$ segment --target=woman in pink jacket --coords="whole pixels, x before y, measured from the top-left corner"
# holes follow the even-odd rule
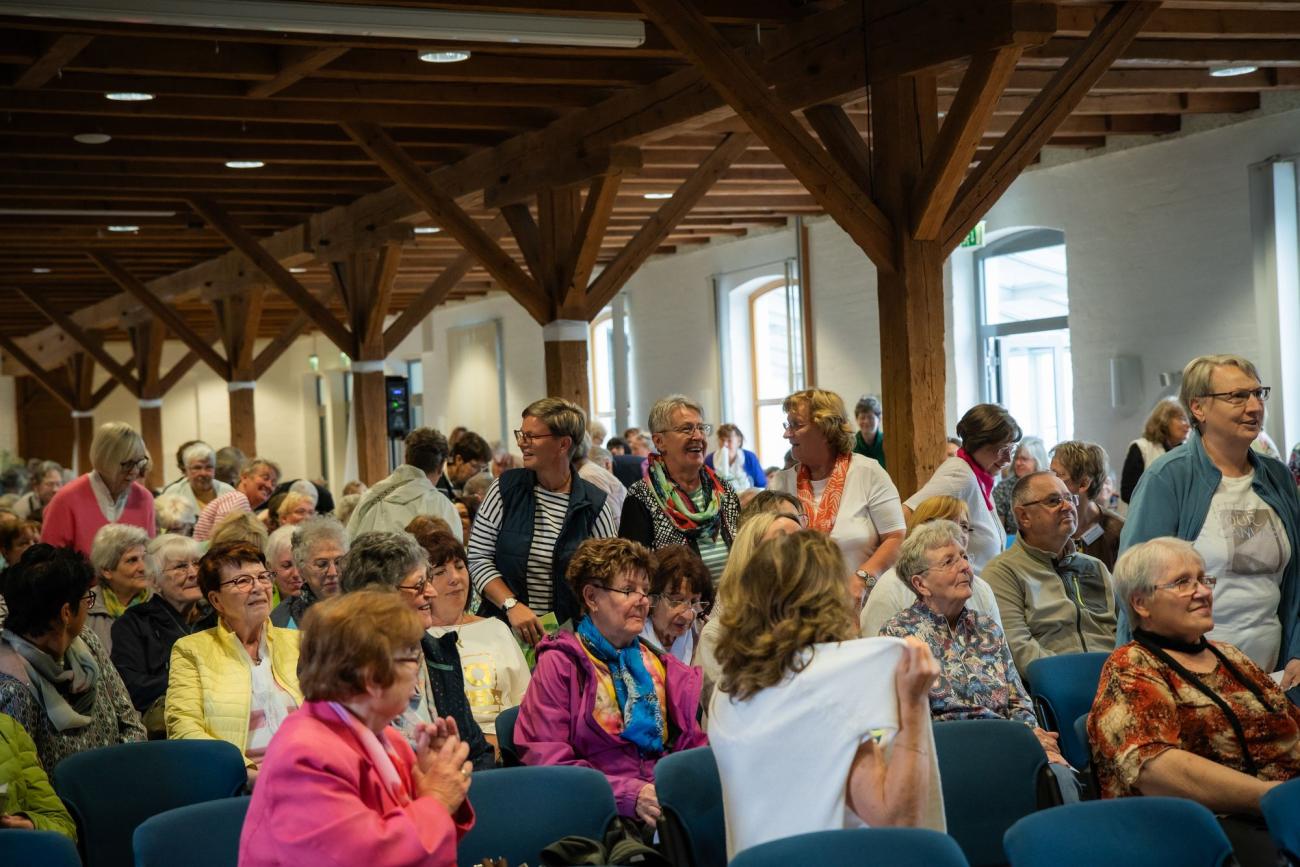
[[[150,456],[139,433],[124,422],[111,422],[100,427],[92,440],[90,451],[91,470],[59,490],[44,510],[41,541],[59,547],[73,547],[89,560],[95,535],[102,526],[111,523],[129,524],[141,527],[151,539],[156,535],[154,504],[152,493],[138,481],[146,474],[150,461]]]
[[[424,727],[414,751],[390,722],[406,709],[423,657],[420,648],[422,627],[418,616],[394,590],[365,590],[319,602],[311,608],[303,624],[298,678],[306,702],[282,724],[269,745],[243,827],[239,858],[240,867],[272,867],[321,864],[360,864],[371,867],[455,867],[458,841],[473,824],[473,812],[466,798],[473,766],[450,717]]]
[[[641,544],[621,538],[589,539],[578,548],[570,562],[566,578],[585,613],[572,632],[562,631],[538,644],[538,663],[520,709],[514,741],[527,765],[577,765],[601,771],[611,783],[619,814],[654,826],[661,814],[654,783],[654,764],[667,753],[707,745],[697,720],[702,682],[701,672],[640,640],[650,608],[650,573],[654,568],[654,556]]]

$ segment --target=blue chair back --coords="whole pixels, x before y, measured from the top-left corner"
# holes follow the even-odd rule
[[[561,838],[574,835],[601,840],[616,814],[613,792],[603,774],[589,768],[562,766],[504,768],[474,773],[468,797],[476,815],[475,826],[460,840],[457,859],[461,867],[472,867],[489,858],[505,858],[508,864],[538,864],[540,850]]]
[[[1295,779],[1272,789],[1261,798],[1261,809],[1266,821],[1271,835],[1278,847],[1293,864],[1300,864],[1300,779]]]
[[[64,801],[78,825],[79,843],[87,867],[132,867],[132,834],[144,820],[163,812],[194,803],[230,797],[238,793],[246,783],[246,770],[240,750],[229,742],[214,740],[166,740],[116,745],[70,755],[56,765],[51,776],[54,789]]]
[[[520,708],[516,706],[500,711],[494,722],[494,728],[498,743],[502,767],[517,767],[523,765],[514,742],[514,731]]]
[[[1107,864],[1149,867],[1219,867],[1234,862],[1231,844],[1211,811],[1188,799],[1159,797],[1136,797],[1076,803],[1038,812],[1015,823],[1005,835],[1005,850],[1012,867],[1093,867]]]
[[[1083,755],[1083,764],[1071,763],[1074,767],[1079,768],[1090,766],[1092,761],[1090,744],[1087,731],[1087,722],[1089,713],[1085,712],[1077,717],[1074,721],[1072,728],[1075,739],[1082,745]]]
[[[1101,652],[1068,654],[1037,659],[1026,668],[1029,689],[1044,729],[1059,733],[1062,756],[1076,768],[1087,764],[1089,756],[1085,740],[1080,742],[1071,725],[1079,714],[1088,712],[1095,698],[1102,668],[1110,654]]]
[[[958,843],[973,867],[991,867],[1005,863],[1002,845],[1003,834],[1016,821],[1038,809],[1040,779],[1048,775],[1046,754],[1030,728],[1023,723],[1009,720],[963,720],[935,723],[934,731],[948,831]]]
[[[133,837],[136,867],[168,867],[183,864],[187,867],[237,867],[240,837],[251,797],[243,796],[193,804],[165,812],[146,820],[136,828]],[[202,833],[202,845],[195,845],[195,833]]]
[[[738,854],[731,862],[732,867],[787,867],[798,864],[815,864],[819,867],[968,867],[968,863],[960,848],[950,836],[932,830],[907,828],[883,828],[826,831],[799,835],[752,847]]]
[[[11,829],[1,829],[0,834],[0,865],[31,865],[41,867],[81,867],[81,860],[74,842],[64,835],[50,831]]]
[[[677,863],[688,862],[682,867],[722,867],[727,864],[725,820],[720,777],[711,748],[702,747],[670,754],[662,758],[655,766],[655,785],[663,816],[660,827],[663,845],[671,860],[676,856]]]

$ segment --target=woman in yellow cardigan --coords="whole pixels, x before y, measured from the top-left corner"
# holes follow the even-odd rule
[[[282,721],[303,702],[297,678],[299,632],[269,625],[273,580],[260,549],[244,541],[214,545],[199,562],[199,586],[219,617],[216,627],[180,639],[173,645],[165,709],[168,739],[200,738],[225,740],[237,746],[245,756],[251,788],[269,741]]]

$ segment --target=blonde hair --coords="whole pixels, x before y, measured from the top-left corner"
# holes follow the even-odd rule
[[[781,682],[789,673],[801,671],[809,659],[802,651],[816,643],[845,641],[858,635],[858,623],[851,611],[842,552],[825,534],[810,531],[769,539],[759,546],[745,568],[744,580],[732,580],[721,585],[721,634],[715,653],[722,673],[718,688],[741,701]]]
[[[247,542],[261,551],[265,551],[268,535],[266,527],[252,512],[232,512],[221,519],[214,528],[209,539],[210,548],[219,544],[235,542]]]
[[[587,428],[587,420],[584,411],[576,404],[558,397],[546,397],[529,404],[522,413],[523,418],[534,417],[544,423],[553,435],[569,437],[571,441],[569,452],[569,462],[577,461],[584,456],[584,438]]]
[[[746,566],[768,531],[777,520],[784,518],[791,520],[787,516],[775,511],[755,513],[743,522],[733,538],[726,563],[718,583],[719,590],[725,582],[742,581]]]
[[[836,453],[840,455],[846,455],[852,453],[854,432],[843,400],[837,393],[819,388],[810,388],[790,394],[782,403],[782,411],[788,413],[794,410],[807,410],[809,417],[809,423],[818,428]]]
[[[107,481],[115,484],[123,476],[122,463],[142,458],[147,461],[152,460],[140,434],[130,426],[121,422],[110,422],[103,425],[96,431],[90,447],[90,464]],[[147,469],[147,465],[141,469],[141,477]]]
[[[303,504],[310,505],[314,512],[316,505],[316,498],[294,490],[290,490],[282,498],[276,513],[276,517],[281,520],[290,514],[299,506]]]
[[[1168,444],[1170,437],[1170,425],[1174,418],[1181,417],[1190,422],[1189,412],[1174,397],[1167,397],[1160,400],[1153,409],[1146,421],[1143,433],[1143,437],[1151,442],[1164,446]]]
[[[970,521],[970,511],[968,505],[964,501],[951,496],[940,495],[927,498],[920,503],[907,522],[907,529],[909,534],[916,528],[931,521],[944,520],[959,522],[963,519]]]
[[[1196,419],[1192,409],[1192,401],[1202,398],[1210,392],[1213,373],[1218,367],[1229,366],[1236,367],[1258,382],[1260,378],[1256,367],[1252,362],[1241,356],[1229,354],[1199,356],[1190,361],[1184,368],[1182,378],[1179,397],[1189,422],[1199,430],[1200,426]]]

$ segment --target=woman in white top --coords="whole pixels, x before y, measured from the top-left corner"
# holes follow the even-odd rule
[[[943,495],[952,496],[967,503],[970,514],[971,532],[967,553],[974,571],[980,572],[990,559],[1002,552],[1006,543],[1005,530],[994,509],[992,490],[997,474],[1010,463],[1022,430],[1007,410],[997,404],[978,404],[967,411],[957,425],[957,433],[963,444],[956,455],[945,460],[925,485],[904,503],[904,513],[908,515],[928,498]]]
[[[185,475],[163,488],[161,494],[176,494],[182,496],[194,506],[197,512],[201,512],[204,507],[213,500],[234,490],[232,486],[215,478],[216,453],[214,449],[205,442],[196,440],[184,444],[177,453],[178,466]]]
[[[717,650],[723,677],[711,703],[709,737],[721,777],[729,857],[761,843],[802,833],[862,826],[922,826],[944,830],[927,694],[940,669],[928,648],[917,639],[856,639],[857,626],[837,546],[821,533],[806,531],[765,541],[750,560],[744,581],[724,583],[722,590],[722,633]]]
[[[676,545],[663,548],[655,552],[656,565],[650,576],[652,606],[641,635],[644,640],[675,656],[686,665],[691,665],[702,624],[701,618],[706,616],[713,602],[714,588],[710,572],[699,556],[688,546]]]
[[[1157,458],[1184,442],[1190,433],[1191,425],[1186,412],[1176,398],[1168,397],[1158,401],[1145,423],[1143,435],[1131,443],[1127,451],[1121,474],[1120,497],[1126,504],[1130,502],[1142,474]]]
[[[858,599],[864,598],[882,574],[894,564],[905,533],[905,524],[896,487],[881,465],[873,459],[853,453],[854,433],[843,400],[834,392],[813,388],[791,394],[782,404],[787,416],[784,436],[789,442],[796,465],[773,476],[771,488],[798,495],[811,528],[828,534],[840,547],[848,572],[856,576]]]

